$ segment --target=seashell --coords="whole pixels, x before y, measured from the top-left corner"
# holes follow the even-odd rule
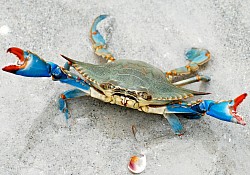
[[[138,174],[142,172],[143,172],[146,167],[146,156],[142,154],[138,157],[139,156],[132,156],[130,159],[130,161],[128,165],[128,169],[133,173]]]

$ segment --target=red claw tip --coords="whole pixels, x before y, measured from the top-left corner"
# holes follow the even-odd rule
[[[2,70],[7,72],[14,73],[19,70],[20,70],[20,66],[12,65],[8,65],[10,66],[7,66],[3,68],[2,69]]]
[[[18,60],[19,65],[10,65],[3,68],[1,69],[4,71],[12,73],[17,73],[15,72],[23,68],[24,66],[25,68],[25,66],[24,62],[25,64],[24,51],[21,49],[16,47],[12,47],[8,49],[7,52],[7,53],[11,53],[17,56],[19,60],[19,62]]]
[[[16,47],[12,47],[8,49],[7,52],[8,53],[12,53],[16,55],[21,62],[25,61],[24,60],[24,51],[21,49]]]
[[[234,99],[233,111],[234,110],[235,112],[237,108],[240,103],[242,103],[242,101],[246,98],[247,94],[248,93],[243,93],[245,94],[242,94]]]

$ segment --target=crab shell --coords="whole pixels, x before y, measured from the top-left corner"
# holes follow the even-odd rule
[[[180,100],[197,95],[207,94],[206,93],[198,92],[178,87],[174,85],[168,81],[165,74],[159,69],[151,65],[141,61],[131,60],[117,60],[113,62],[109,62],[101,65],[94,65],[73,60],[66,57],[66,58],[78,72],[79,72],[83,79],[85,79],[96,92],[94,95],[92,92],[91,96],[98,98],[96,94],[102,94],[106,97],[102,101],[108,102],[119,105],[141,110],[145,112],[149,112],[146,106],[162,106],[167,104],[175,100]]]

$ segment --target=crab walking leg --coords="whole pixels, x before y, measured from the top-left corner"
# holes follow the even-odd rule
[[[104,58],[108,61],[114,61],[115,59],[111,53],[106,49],[107,47],[106,42],[103,37],[96,28],[99,22],[103,20],[108,16],[106,15],[99,15],[94,21],[91,28],[90,33],[90,38],[92,42],[94,51],[96,55],[100,56]]]
[[[201,75],[196,75],[198,76],[193,77],[183,80],[173,83],[174,85],[178,86],[182,86],[193,83],[201,81],[206,82],[210,81],[211,79],[210,77]]]
[[[164,118],[166,118],[167,119],[171,127],[173,132],[177,135],[182,135],[183,133],[183,129],[182,125],[179,120],[179,119],[175,114],[171,113],[165,113],[163,114]]]
[[[67,104],[67,100],[79,97],[82,97],[88,95],[86,96],[90,95],[86,93],[79,89],[72,89],[74,90],[70,90],[66,91],[60,95],[59,102],[59,107],[60,111],[64,113],[65,115],[66,121],[68,124],[68,119],[70,118],[70,114],[68,110]]]
[[[200,66],[209,61],[210,59],[210,53],[209,51],[205,49],[191,48],[190,50],[186,52],[186,59],[191,62],[188,65],[178,68],[172,70],[168,72],[166,72],[166,77],[171,80],[172,77],[175,76],[179,76],[189,74],[198,70]]]

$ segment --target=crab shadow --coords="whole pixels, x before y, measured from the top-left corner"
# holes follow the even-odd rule
[[[160,115],[149,114],[135,110],[107,103],[102,102],[96,99],[89,97],[86,97],[75,100],[69,101],[69,106],[73,120],[74,120],[72,127],[84,127],[85,124],[81,122],[77,122],[87,118],[88,123],[94,128],[96,128],[104,135],[110,139],[121,139],[119,140],[128,139],[134,139],[135,136],[137,140],[145,141],[150,140],[155,138],[164,137],[170,138],[174,137],[166,119],[165,119]],[[133,133],[133,130],[136,130],[136,137]]]
[[[70,100],[68,102],[69,110],[71,114],[71,131],[65,121],[64,116],[58,109],[58,103],[56,99],[51,100],[38,117],[35,119],[26,135],[26,144],[20,156],[19,156],[23,161],[31,154],[33,149],[39,144],[47,139],[50,139],[51,134],[61,134],[69,132],[71,134],[82,135],[92,130],[98,131],[100,134],[108,139],[115,139],[120,141],[139,142],[159,144],[163,143],[166,140],[175,138],[179,136],[174,135],[166,119],[159,115],[149,114],[135,110],[106,103],[100,101],[89,97],[84,97],[76,99]],[[210,129],[208,124],[205,124],[199,120],[191,120],[180,118],[180,120],[186,130],[185,135],[189,137],[203,140],[203,135],[200,135],[200,133],[206,134],[210,137],[214,137],[213,131]],[[205,139],[203,145],[207,145]],[[133,134],[133,130],[137,132]],[[211,145],[207,148],[210,149]]]

